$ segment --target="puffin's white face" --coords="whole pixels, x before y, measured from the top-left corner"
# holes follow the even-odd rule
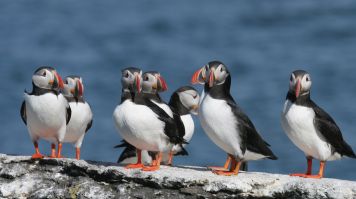
[[[157,76],[150,73],[144,73],[143,78],[142,87],[142,91],[148,93],[157,93],[158,80]]]
[[[32,77],[32,81],[37,87],[47,89],[54,89],[63,88],[63,82],[61,78],[56,71],[49,68],[43,68],[41,69],[36,71]]]
[[[186,91],[178,92],[178,94],[179,98],[184,107],[188,109],[192,114],[196,115],[198,114],[198,110],[200,98],[198,92],[195,90],[184,90]]]
[[[66,77],[66,78],[63,91],[65,96],[74,97],[82,97],[84,92],[84,88],[83,84],[82,79],[81,77],[77,77],[69,76],[70,77]]]
[[[229,73],[226,66],[222,63],[218,61],[213,61],[203,67],[194,73],[193,77],[192,78],[192,83],[194,84],[198,83],[200,84],[204,84],[208,83],[209,87],[213,87],[215,85],[220,85],[224,83],[226,79],[229,75]]]
[[[222,65],[224,64],[220,64],[216,67],[210,67],[210,74],[208,83],[211,88],[214,85],[220,85],[224,83],[226,79],[229,75],[229,73],[227,71],[226,66]]]
[[[137,70],[124,69],[122,72],[122,76],[121,81],[123,90],[132,92],[137,91],[139,92],[141,89],[142,75],[142,71],[137,69]]]
[[[293,92],[297,98],[300,96],[302,96],[310,93],[310,91],[312,83],[310,75],[305,71],[299,70],[297,70],[292,73],[290,77],[289,90],[292,94]]]
[[[155,72],[147,72],[143,74],[142,91],[147,93],[151,93],[155,94],[156,93],[165,91],[168,89],[165,81],[161,75],[159,73]]]

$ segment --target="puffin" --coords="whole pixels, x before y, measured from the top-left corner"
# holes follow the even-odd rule
[[[23,121],[27,127],[31,139],[35,148],[35,152],[32,156],[32,159],[39,159],[45,157],[40,152],[38,145],[38,140],[41,138],[47,140],[52,143],[51,146],[51,158],[62,158],[61,152],[62,148],[62,144],[66,131],[66,127],[71,117],[71,109],[67,101],[61,92],[64,87],[63,81],[61,77],[53,67],[47,66],[37,68],[32,77],[32,82],[33,88],[32,92],[27,92],[25,89],[24,100],[21,106],[20,114]],[[58,151],[56,155],[56,143],[58,146]]]
[[[117,129],[124,140],[135,147],[137,151],[138,160],[136,164],[130,164],[125,167],[128,168],[142,168],[143,171],[154,171],[159,169],[162,158],[162,152],[170,151],[175,144],[183,144],[184,142],[183,136],[179,134],[178,128],[173,118],[154,101],[157,100],[157,95],[152,93],[143,86],[150,78],[137,77],[137,79],[132,87],[135,93],[133,102],[127,103],[126,107],[117,107],[114,112],[114,119]],[[155,157],[150,166],[143,166],[141,159],[141,151],[143,150],[151,151],[156,153]],[[167,87],[162,80],[162,88]]]
[[[224,167],[210,167],[215,174],[229,176],[238,174],[242,163],[248,161],[266,158],[276,160],[277,158],[273,153],[269,147],[270,146],[259,134],[251,121],[234,100],[230,93],[231,81],[231,75],[226,65],[219,61],[212,61],[195,72],[192,78],[192,83],[195,84],[199,83],[204,85],[204,93],[200,105],[198,115],[201,125],[208,136],[213,142],[227,153],[228,157],[225,163]],[[230,170],[228,168],[230,163]]]
[[[182,129],[183,138],[186,142],[190,141],[193,135],[194,131],[194,122],[191,114],[196,115],[198,110],[199,102],[199,95],[195,88],[188,86],[182,86],[175,91],[171,96],[170,100],[168,104],[174,115],[174,119],[175,119],[177,123],[184,125],[184,129]],[[136,161],[135,147],[124,141],[119,145],[115,146],[115,148],[125,147],[119,158],[117,162],[123,164],[127,164]],[[181,145],[175,145],[169,153],[163,153],[162,162],[164,164],[172,166],[173,156],[184,155],[188,155],[188,153],[185,149],[186,144]],[[146,151],[142,151],[142,161],[147,163],[151,163],[154,158],[154,152]]]
[[[67,125],[66,132],[64,139],[64,142],[69,143],[73,143],[76,150],[76,159],[79,160],[80,158],[80,149],[85,135],[91,127],[93,122],[93,114],[90,106],[85,100],[83,96],[84,91],[84,87],[82,79],[80,76],[66,76],[64,84],[63,94],[69,103],[72,112],[71,119]]]
[[[323,177],[324,169],[326,161],[337,160],[345,156],[352,158],[356,158],[356,156],[352,149],[344,140],[340,129],[332,117],[325,111],[321,108],[311,99],[310,94],[312,83],[311,76],[307,71],[301,70],[295,70],[290,76],[289,88],[281,115],[281,124],[283,129],[289,138],[298,148],[304,152],[307,160],[307,169],[306,173],[299,173],[291,174],[291,176],[295,176],[307,178],[314,178],[319,179]],[[312,175],[312,159],[316,159],[320,161],[319,171],[317,175]]]
[[[134,105],[134,98],[137,93],[141,90],[142,70],[136,67],[128,67],[121,70],[121,82],[122,88],[121,101],[119,105],[115,109],[113,115],[113,119],[116,127],[120,136],[122,131],[130,133],[130,127],[128,123],[125,123],[126,118],[124,116],[129,115],[130,111]],[[137,161],[134,165],[133,163],[126,166],[126,168],[141,168],[145,165],[142,162],[141,153],[141,149],[136,149]],[[130,144],[127,141],[123,140],[124,147]],[[133,87],[137,84],[137,88]],[[120,148],[120,145],[116,146]],[[129,148],[132,149],[132,147]]]

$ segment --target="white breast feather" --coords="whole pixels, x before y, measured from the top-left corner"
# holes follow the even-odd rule
[[[240,138],[237,127],[237,122],[233,113],[230,107],[225,100],[214,99],[210,95],[206,95],[204,99],[201,104],[199,111],[199,118],[202,126],[205,132],[212,141],[221,148],[228,153],[241,158],[243,157],[242,152],[240,148]]]
[[[325,140],[319,132],[315,129],[314,122],[315,114],[312,108],[302,106],[294,104],[287,100],[285,103],[281,117],[281,123],[283,128],[287,135],[296,146],[300,149],[308,156],[321,160],[332,160],[340,158],[340,154],[331,154],[331,147]]]
[[[24,95],[26,106],[27,121],[27,125],[31,138],[34,140],[41,138],[45,139],[53,143],[57,143],[58,140],[62,142],[65,134],[66,122],[66,108],[68,104],[66,100],[61,93],[57,96],[51,93],[47,93],[39,96],[30,95],[26,94]]]
[[[142,150],[157,151],[168,151],[172,147],[168,141],[168,137],[164,133],[164,123],[158,119],[156,114],[149,108],[147,106],[134,104],[131,100],[127,100],[117,107],[114,112],[114,121],[118,130],[120,135],[128,142],[137,148]]]
[[[85,131],[89,122],[91,121],[92,117],[92,112],[88,103],[81,103],[71,102],[69,103],[72,112],[70,121],[69,122],[66,129],[66,134],[64,140],[64,142],[69,142],[74,144],[75,146],[80,148],[85,134]]]

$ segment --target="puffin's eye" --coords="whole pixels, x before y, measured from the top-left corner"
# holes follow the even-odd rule
[[[220,72],[224,71],[223,70],[222,66],[220,69]]]
[[[42,76],[46,76],[46,72],[45,70],[42,74]]]
[[[146,76],[144,80],[147,81],[149,80],[148,76]]]
[[[128,72],[125,74],[125,78],[128,78],[129,77],[129,73]]]
[[[306,77],[306,81],[308,82],[309,81],[309,77]]]

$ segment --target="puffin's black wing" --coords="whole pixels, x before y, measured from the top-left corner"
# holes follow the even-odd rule
[[[185,148],[181,147],[182,150],[178,152],[175,154],[173,155],[176,156],[188,156],[189,155]]]
[[[119,145],[115,146],[115,148],[118,148],[125,147],[125,148],[118,159],[117,163],[121,163],[123,161],[128,158],[135,157],[136,157],[136,148],[132,145],[123,140],[122,139],[122,143]]]
[[[241,146],[243,152],[245,152],[247,148],[250,151],[267,156],[269,159],[276,160],[277,158],[268,146],[271,146],[266,142],[265,142],[259,134],[251,121],[248,117],[239,107],[235,102],[231,96],[230,96],[227,101],[228,104],[231,108],[238,122],[238,127],[241,134],[242,142],[246,144],[242,145]]]
[[[158,119],[165,123],[164,133],[168,136],[171,143],[176,144],[181,144],[186,143],[183,138],[184,137],[180,135],[178,126],[177,125],[174,119],[169,116],[166,112],[148,98],[146,98],[145,101],[145,105],[149,107],[152,111],[158,115]]]
[[[68,124],[71,118],[71,114],[72,112],[70,107],[68,103],[68,106],[66,108],[66,124]]]
[[[27,126],[27,122],[26,109],[26,104],[24,100],[21,106],[20,114],[23,121]]]
[[[345,155],[352,158],[356,158],[356,156],[352,149],[344,140],[341,132],[339,128],[335,122],[328,113],[326,113],[323,109],[318,106],[312,101],[311,100],[311,105],[315,113],[314,123],[317,129],[326,140],[334,149],[334,150],[342,155]]]
[[[91,119],[91,120],[87,125],[85,132],[87,133],[90,128],[91,128],[93,123],[93,119]]]

